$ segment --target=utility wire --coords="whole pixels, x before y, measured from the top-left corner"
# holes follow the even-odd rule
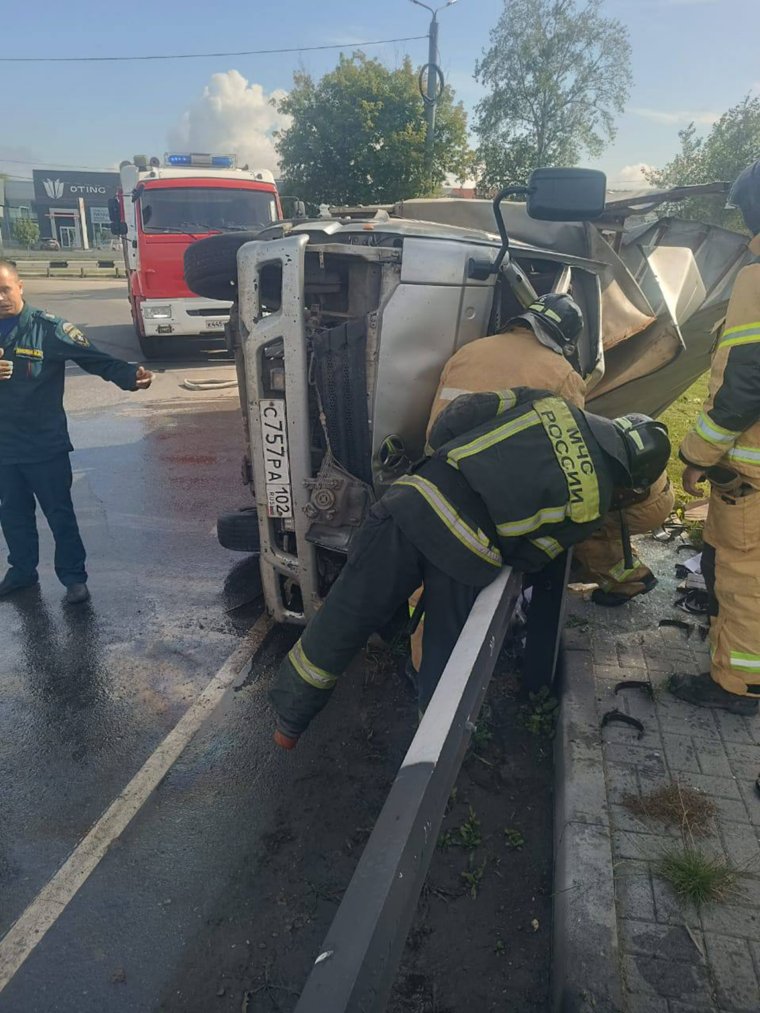
[[[283,54],[365,47],[427,39],[427,35],[412,36],[361,42],[352,42],[314,46],[301,46],[297,47],[228,52],[214,52],[175,54],[162,54],[135,56],[54,57],[0,57],[0,63],[73,63],[181,60],[209,58],[234,57],[274,54]]]

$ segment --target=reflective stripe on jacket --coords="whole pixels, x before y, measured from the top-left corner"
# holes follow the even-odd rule
[[[718,464],[732,469],[754,485],[760,487],[760,264],[753,264],[744,268],[737,277],[729,302],[726,319],[712,359],[708,396],[693,429],[685,436],[680,449],[680,456],[686,463],[705,468]],[[760,237],[755,237],[750,246],[751,251],[760,255]]]
[[[487,392],[461,396],[439,415],[428,438],[433,455],[416,473],[401,479],[386,493],[383,502],[406,535],[437,567],[460,581],[481,587],[491,581],[502,562],[526,571],[539,570],[564,550],[597,529],[610,504],[612,485],[607,459],[586,423],[585,414],[549,392],[519,387],[510,392]]]

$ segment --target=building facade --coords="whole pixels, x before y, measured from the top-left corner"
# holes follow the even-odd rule
[[[34,209],[39,225],[41,239],[55,239],[62,249],[95,249],[111,246],[110,221],[107,202],[115,196],[119,185],[119,174],[115,172],[105,172],[33,170]]]

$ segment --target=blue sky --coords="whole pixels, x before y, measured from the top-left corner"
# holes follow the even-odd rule
[[[0,90],[4,97],[0,149],[0,171],[27,176],[32,165],[107,168],[136,153],[161,154],[172,144],[248,144],[248,157],[272,158],[266,133],[278,125],[265,100],[273,91],[289,89],[294,69],[303,68],[317,77],[335,65],[338,50],[327,52],[160,62],[95,64],[0,64]],[[428,13],[406,0],[229,0],[215,4],[196,0],[139,0],[114,6],[103,0],[36,0],[36,4],[8,4],[3,13],[3,56],[87,56],[219,51],[360,41],[421,34],[427,31]],[[706,130],[714,118],[752,90],[760,93],[760,0],[604,0],[607,14],[618,18],[629,28],[633,50],[634,88],[615,143],[595,165],[607,171],[610,182],[639,179],[638,164],[662,165],[677,148],[677,131],[693,118]],[[440,14],[440,46],[443,70],[469,110],[481,94],[471,74],[503,5],[503,0],[462,0]],[[416,64],[426,61],[427,43],[423,40],[366,49],[392,65],[408,53]]]

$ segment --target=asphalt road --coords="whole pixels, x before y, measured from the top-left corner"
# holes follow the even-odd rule
[[[174,991],[174,977],[191,940],[226,881],[239,849],[248,847],[278,796],[280,759],[271,748],[271,726],[257,686],[223,695],[179,759],[126,825],[109,829],[86,879],[80,870],[52,880],[110,805],[127,806],[119,794],[162,744],[230,656],[262,610],[257,594],[257,563],[220,548],[214,530],[216,515],[247,502],[239,477],[242,440],[236,391],[192,393],[179,387],[183,377],[233,377],[232,364],[201,352],[192,363],[176,358],[153,364],[157,377],[149,392],[129,394],[69,366],[66,399],[73,442],[74,500],[87,549],[92,601],[84,607],[66,609],[52,566],[52,538],[41,520],[41,585],[0,604],[0,938],[25,911],[26,936],[0,939],[0,1007],[6,1013],[95,1013],[154,1009],[161,994]],[[122,283],[32,280],[26,286],[27,301],[75,321],[103,350],[130,360],[140,359]],[[270,656],[282,652],[275,632]],[[235,768],[229,769],[226,757],[235,752]]]
[[[52,566],[52,539],[41,521],[41,587],[0,602],[0,1013],[285,1013],[292,1010],[416,728],[416,704],[392,654],[373,651],[339,682],[334,699],[291,755],[275,749],[265,693],[275,666],[294,639],[295,631],[272,628],[261,609],[257,562],[218,547],[214,529],[216,515],[247,503],[238,475],[243,442],[236,390],[191,393],[180,386],[183,377],[233,378],[233,366],[215,351],[200,351],[193,362],[174,356],[150,365],[158,374],[150,391],[128,394],[70,366],[66,394],[73,443],[74,499],[89,557],[91,604],[66,609]],[[547,1010],[551,777],[549,751],[518,725],[511,675],[495,687],[483,740],[492,752],[466,762],[449,805],[450,833],[479,818],[483,841],[477,852],[438,848],[387,1012]],[[111,282],[30,281],[28,301],[73,320],[102,348],[130,360],[139,360],[123,286]],[[523,850],[505,851],[503,829],[506,818],[526,836]],[[472,869],[485,883],[476,903]],[[246,663],[255,644],[261,647],[252,666]]]

